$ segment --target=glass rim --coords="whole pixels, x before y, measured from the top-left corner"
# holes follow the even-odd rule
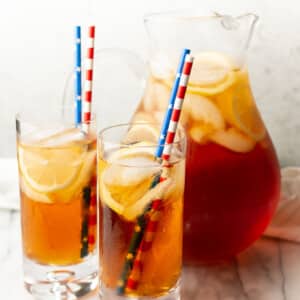
[[[128,147],[132,147],[132,144],[127,144],[120,142],[122,141],[116,142],[110,140],[106,140],[104,137],[104,134],[109,131],[115,129],[119,128],[123,128],[132,126],[147,125],[154,125],[159,127],[159,129],[161,128],[161,124],[153,122],[129,122],[127,123],[121,123],[108,126],[100,130],[97,135],[98,141],[102,141],[105,143],[109,143],[112,145],[116,145],[121,146],[125,148]],[[186,142],[186,135],[185,130],[181,124],[179,122],[176,132],[175,139],[172,143],[168,145],[179,145]],[[133,144],[137,148],[143,149],[148,148],[156,148],[159,144],[155,142],[154,144],[154,142],[148,145],[139,145]],[[179,137],[178,138],[177,132],[178,134],[178,129],[181,135],[183,136]],[[165,143],[160,146],[163,147],[167,145],[167,144],[168,143]],[[159,137],[161,135],[158,135],[158,139]]]
[[[57,110],[58,114],[56,115],[59,116],[59,115],[63,118],[60,120],[55,120],[56,124],[62,122],[67,125],[74,127],[77,126],[77,125],[74,119],[75,117],[75,113],[74,106],[72,105],[56,105],[54,106],[42,108],[47,111],[47,109],[51,111],[51,112]],[[36,112],[34,112],[33,108],[31,108],[25,107],[15,113],[15,120],[22,123],[23,124],[38,125],[40,124],[42,119],[38,117]],[[84,123],[88,124],[91,124],[96,123],[96,113],[92,111],[91,116],[91,120]],[[51,125],[51,117],[49,117],[49,114],[45,113],[45,115],[43,121],[45,121],[49,120],[49,128]],[[68,120],[69,116],[70,118],[71,113],[72,113],[74,117],[72,119]],[[68,109],[67,111],[64,109]],[[83,122],[79,123],[82,124]]]
[[[212,20],[216,20],[216,21],[221,19],[225,16],[230,16],[236,19],[242,18],[251,15],[257,19],[260,17],[256,13],[249,11],[236,16],[228,15],[230,14],[220,13],[216,11],[202,12],[198,9],[194,9],[190,8],[191,9],[184,9],[166,10],[158,12],[152,12],[144,14],[143,19],[144,23],[153,22],[181,22],[189,21]]]

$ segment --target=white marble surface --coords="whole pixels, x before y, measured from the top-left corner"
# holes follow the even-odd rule
[[[0,211],[0,242],[1,240],[0,253],[0,300],[28,300],[33,299],[27,291],[23,288],[22,273],[22,258],[21,243],[20,220],[20,216],[18,211],[5,209]],[[89,300],[97,299],[97,297],[91,296]]]
[[[300,244],[293,243],[271,239],[263,238],[255,243],[252,247],[240,255],[233,262],[215,266],[190,267],[184,269],[182,295],[182,300],[299,300],[300,290]],[[0,299],[15,300],[29,300],[33,298],[23,289],[22,280],[21,255],[19,213],[13,210],[2,210],[0,213],[0,238],[1,242],[0,253],[0,286],[1,292]],[[85,299],[96,300],[97,296],[92,295]]]
[[[186,267],[183,273],[182,300],[300,300],[300,243],[294,243],[276,239],[262,238],[251,247],[240,255],[234,260],[225,264],[220,264],[216,266]],[[5,203],[4,208],[0,208],[0,300],[29,300],[33,298],[24,290],[22,282],[22,261],[20,227],[20,217],[18,209],[8,209],[8,204],[0,200],[0,204]],[[0,175],[6,175],[0,177],[0,196],[16,200],[17,188],[16,180],[17,176],[16,160],[0,159]],[[299,195],[299,182],[289,181],[283,181],[284,190],[291,195]],[[300,169],[294,169],[287,172],[291,175],[300,175]],[[97,300],[96,294],[84,299]],[[14,202],[13,207],[17,207]]]

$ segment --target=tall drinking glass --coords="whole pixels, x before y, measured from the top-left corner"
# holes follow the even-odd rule
[[[169,163],[165,165],[156,160],[154,155],[159,134],[159,126],[143,123],[112,126],[101,131],[98,140],[98,167],[99,175],[98,179],[99,193],[99,226],[100,298],[105,300],[112,299],[127,299],[131,297],[135,299],[162,299],[175,300],[179,299],[179,280],[181,271],[182,255],[182,236],[183,200],[185,165],[185,139],[182,129],[178,132],[173,145],[171,157]],[[139,221],[140,216],[144,216],[148,225],[144,228]],[[157,176],[163,176],[164,180],[159,182],[153,187],[153,180],[156,180]],[[158,200],[160,204],[154,209],[153,204],[151,210],[145,209]],[[139,248],[135,249],[137,236],[141,237],[141,241]]]
[[[65,298],[72,299],[85,294],[97,286],[97,263],[95,250],[96,240],[96,139],[94,119],[89,124],[89,133],[82,133],[80,126],[76,127],[73,122],[75,113],[70,109],[59,109],[39,109],[38,115],[35,110],[22,112],[16,115],[17,149],[21,206],[21,218],[23,249],[24,279],[27,290],[36,296],[57,299]]]

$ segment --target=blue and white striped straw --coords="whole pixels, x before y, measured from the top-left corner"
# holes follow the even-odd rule
[[[82,100],[82,90],[81,69],[81,27],[76,25],[75,30],[75,94],[74,92],[75,98],[75,123],[77,127],[81,122]]]
[[[176,75],[172,89],[169,100],[169,105],[166,113],[165,116],[159,138],[158,145],[155,155],[159,159],[162,155],[163,150],[169,125],[175,101],[177,92],[179,86],[180,78],[182,73],[186,55],[190,54],[190,50],[185,48],[186,49],[183,49],[182,53],[177,70]]]

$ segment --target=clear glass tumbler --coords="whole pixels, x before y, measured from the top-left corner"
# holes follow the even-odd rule
[[[99,234],[100,290],[100,298],[105,300],[114,299],[154,299],[175,300],[179,299],[179,284],[182,262],[182,238],[183,198],[185,171],[185,137],[182,130],[178,130],[172,149],[170,160],[161,162],[154,156],[160,131],[157,125],[145,123],[136,123],[113,126],[105,129],[100,132],[98,139]]]
[[[74,116],[72,109],[45,109],[37,114],[35,110],[20,112],[16,117],[17,145],[21,207],[21,218],[24,265],[24,280],[26,289],[37,297],[51,299],[73,299],[83,295],[96,288],[97,284],[96,230],[97,223],[96,196],[96,135],[95,123],[93,119],[89,124],[89,132],[85,133],[73,124]]]

